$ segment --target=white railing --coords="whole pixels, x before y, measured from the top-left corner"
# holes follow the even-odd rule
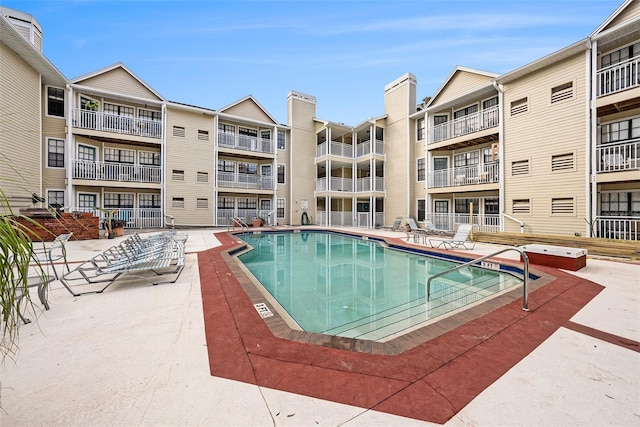
[[[371,177],[366,177],[364,178],[358,178],[356,181],[356,192],[365,192],[372,191],[372,182]],[[374,177],[373,183],[374,187],[374,191],[384,191],[384,177]]]
[[[135,117],[121,116],[98,111],[78,109],[73,109],[73,126],[79,128],[103,131],[131,135],[135,135],[156,138],[162,138],[162,122]]]
[[[495,183],[499,182],[499,161],[489,163],[432,171],[427,175],[429,188],[439,188],[453,186],[471,185],[480,184]]]
[[[263,189],[272,190],[274,181],[272,176],[259,176],[250,174],[246,174],[230,172],[217,172],[217,183],[219,187],[231,188],[254,189]]]
[[[384,212],[376,212],[375,215],[375,222],[374,226],[376,227],[380,227],[384,226]]]
[[[225,132],[218,132],[218,144],[220,147],[236,149],[254,152],[267,153],[274,154],[274,143],[269,139],[260,138],[256,136],[251,136]]]
[[[594,235],[601,238],[621,240],[640,241],[640,217],[626,217],[604,216],[599,216],[594,220],[593,229]]]
[[[351,145],[332,141],[330,144],[330,150],[329,154],[335,156],[350,158],[353,158],[353,146]]]
[[[353,226],[353,211],[331,211],[330,216],[330,226]]]
[[[356,157],[361,157],[366,155],[371,154],[371,144],[370,140],[357,144],[356,149]]]
[[[327,148],[328,144],[327,143],[323,143],[321,144],[316,146],[316,157],[321,157],[327,154]]]
[[[358,212],[357,215],[357,227],[365,228],[369,228],[370,226],[369,221],[370,213],[368,212]]]
[[[349,178],[330,177],[330,191],[338,191],[353,192],[353,179]]]
[[[326,211],[317,211],[316,214],[316,220],[315,225],[319,225],[323,226],[326,225],[327,214]]]
[[[72,160],[72,178],[77,179],[128,182],[157,183],[162,183],[162,170],[160,166],[115,163],[78,160]]]
[[[161,208],[115,208],[115,213],[112,218],[123,221],[126,229],[137,229],[160,228],[163,226],[163,222],[164,216]],[[100,227],[103,227],[103,222],[106,218],[106,213],[97,209],[87,208],[73,208],[72,211],[77,212],[91,212],[96,217],[100,218]]]
[[[470,224],[470,215],[461,213],[427,213],[427,219],[432,221],[435,227],[440,230],[444,230],[450,232],[455,232],[460,224]],[[474,214],[473,217],[474,230],[486,232],[495,232],[500,231],[501,220],[499,214]]]
[[[465,116],[437,125],[432,128],[432,133],[430,143],[434,143],[486,129],[498,126],[499,122],[499,110],[497,106]]]
[[[597,172],[608,172],[640,169],[640,139],[635,141],[603,145],[596,146],[596,155],[599,160],[597,164]]]
[[[597,75],[597,97],[604,96],[629,89],[640,85],[640,58],[636,57],[628,60],[625,62],[612,65],[598,70]]]
[[[320,178],[316,180],[316,191],[326,191],[327,189],[327,179],[326,177],[324,178]]]
[[[375,153],[380,155],[384,155],[384,141],[378,140],[376,140],[374,145]]]

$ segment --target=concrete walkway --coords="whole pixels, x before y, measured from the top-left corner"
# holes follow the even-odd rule
[[[192,230],[187,245],[187,267],[177,283],[152,287],[142,282],[115,284],[102,294],[73,297],[58,283],[53,284],[49,297],[52,310],[28,313],[35,322],[20,327],[19,353],[0,368],[1,394],[0,426],[64,425],[71,426],[157,425],[281,426],[370,426],[429,425],[423,422],[214,377],[209,372],[198,267],[195,253],[219,245],[213,230]],[[589,259],[587,267],[575,274],[607,287],[570,320],[580,327],[560,329],[518,364],[495,382],[445,425],[638,425],[640,421],[640,264]],[[120,240],[68,242],[69,259],[74,262],[86,260]],[[478,244],[473,253],[484,254],[496,250],[497,246]],[[399,233],[383,231],[377,234],[398,237]]]

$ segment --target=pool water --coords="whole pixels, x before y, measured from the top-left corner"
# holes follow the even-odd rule
[[[243,234],[238,236],[254,248],[237,257],[303,330],[332,335],[380,341],[392,338],[405,331],[513,287],[521,283],[521,279],[507,273],[475,267],[465,267],[433,280],[429,299],[426,292],[427,278],[455,266],[455,262],[387,248],[375,241],[327,232],[288,233]]]

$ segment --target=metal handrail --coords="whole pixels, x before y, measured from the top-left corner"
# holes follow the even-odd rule
[[[231,225],[234,229],[236,224],[240,226],[242,231],[245,232],[245,228],[247,232],[249,227],[247,223],[243,221],[240,217],[232,217],[231,220]]]
[[[483,256],[463,264],[458,265],[447,270],[436,274],[430,277],[427,281],[427,300],[429,302],[431,282],[434,279],[447,274],[451,272],[476,263],[495,256],[508,251],[513,250],[519,252],[523,259],[524,266],[523,270],[524,274],[523,281],[523,305],[522,310],[526,311],[530,311],[528,308],[528,290],[529,268],[529,262],[528,257],[524,250],[518,247],[509,247],[488,255]]]
[[[524,233],[524,222],[508,215],[503,212],[502,215],[503,216],[506,218],[518,223],[519,223],[520,227],[520,232],[523,233]]]

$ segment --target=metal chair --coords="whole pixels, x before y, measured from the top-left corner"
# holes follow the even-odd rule
[[[59,276],[54,262],[62,259],[67,270],[68,273],[70,270],[67,260],[65,243],[72,237],[73,233],[66,234],[62,234],[56,237],[53,242],[49,245],[43,243],[43,247],[33,247],[33,259],[38,262],[48,262],[52,267],[55,279],[58,280]],[[64,274],[64,267],[63,272]]]

